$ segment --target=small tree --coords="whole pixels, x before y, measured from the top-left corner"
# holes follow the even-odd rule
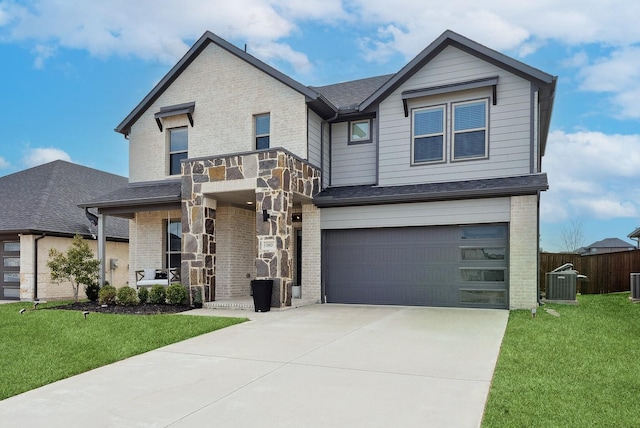
[[[564,251],[573,253],[577,251],[579,248],[584,246],[584,236],[583,223],[582,219],[573,219],[568,226],[563,228],[561,231],[561,235],[562,243]]]
[[[99,269],[100,262],[92,256],[93,254],[86,241],[79,235],[75,235],[72,242],[71,246],[65,254],[54,248],[50,249],[47,265],[50,270],[51,281],[56,283],[67,282],[71,282],[74,295],[74,301],[78,301],[79,286],[82,284],[87,285],[94,283],[98,281]]]

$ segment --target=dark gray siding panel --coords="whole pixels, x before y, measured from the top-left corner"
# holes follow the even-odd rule
[[[327,303],[375,304],[392,305],[466,307],[490,307],[507,308],[507,260],[484,262],[461,261],[461,248],[470,246],[493,247],[503,247],[507,251],[507,239],[480,240],[472,242],[461,239],[460,226],[437,226],[433,227],[415,227],[368,229],[328,230],[323,233],[324,278]],[[504,281],[480,282],[466,282],[462,280],[461,268],[483,268],[504,269]],[[504,304],[478,301],[472,302],[460,300],[469,298],[469,293],[482,292],[493,289],[504,296]]]

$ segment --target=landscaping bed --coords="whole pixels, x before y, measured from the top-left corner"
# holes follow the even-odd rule
[[[96,302],[76,302],[73,303],[50,307],[49,309],[56,309],[82,311],[101,313],[121,314],[132,315],[144,315],[173,314],[183,312],[193,309],[192,307],[185,305],[159,304],[146,303],[135,305],[122,305],[118,304],[102,305]]]

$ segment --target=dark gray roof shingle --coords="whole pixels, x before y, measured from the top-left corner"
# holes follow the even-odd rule
[[[138,183],[131,183],[114,191],[100,196],[84,203],[83,206],[103,208],[127,206],[149,205],[181,202],[181,180],[172,180],[172,181]]]
[[[83,209],[78,206],[82,202],[104,193],[112,191],[127,184],[127,178],[61,160],[58,160],[8,175],[0,178],[0,232],[17,233],[56,233],[73,235],[77,233],[86,235],[90,233],[88,220]],[[128,239],[128,220],[107,216],[105,228],[107,238]]]
[[[356,110],[360,103],[367,98],[377,90],[393,76],[392,73],[387,75],[379,76],[351,81],[335,84],[318,87],[309,87],[321,94],[342,112]]]
[[[395,186],[387,186],[383,187],[370,185],[335,187],[328,188],[319,193],[314,199],[314,204],[320,207],[365,205],[388,203],[431,201],[459,199],[533,194],[548,189],[547,177],[545,173],[520,176],[474,180]]]

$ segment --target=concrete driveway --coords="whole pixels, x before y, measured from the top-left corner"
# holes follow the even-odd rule
[[[251,317],[251,321],[165,347],[40,388],[0,402],[0,424],[4,427],[45,426],[50,427],[270,427],[479,427],[508,316],[508,311],[461,309],[337,305],[325,304],[265,313],[237,311],[199,310],[193,313]]]

